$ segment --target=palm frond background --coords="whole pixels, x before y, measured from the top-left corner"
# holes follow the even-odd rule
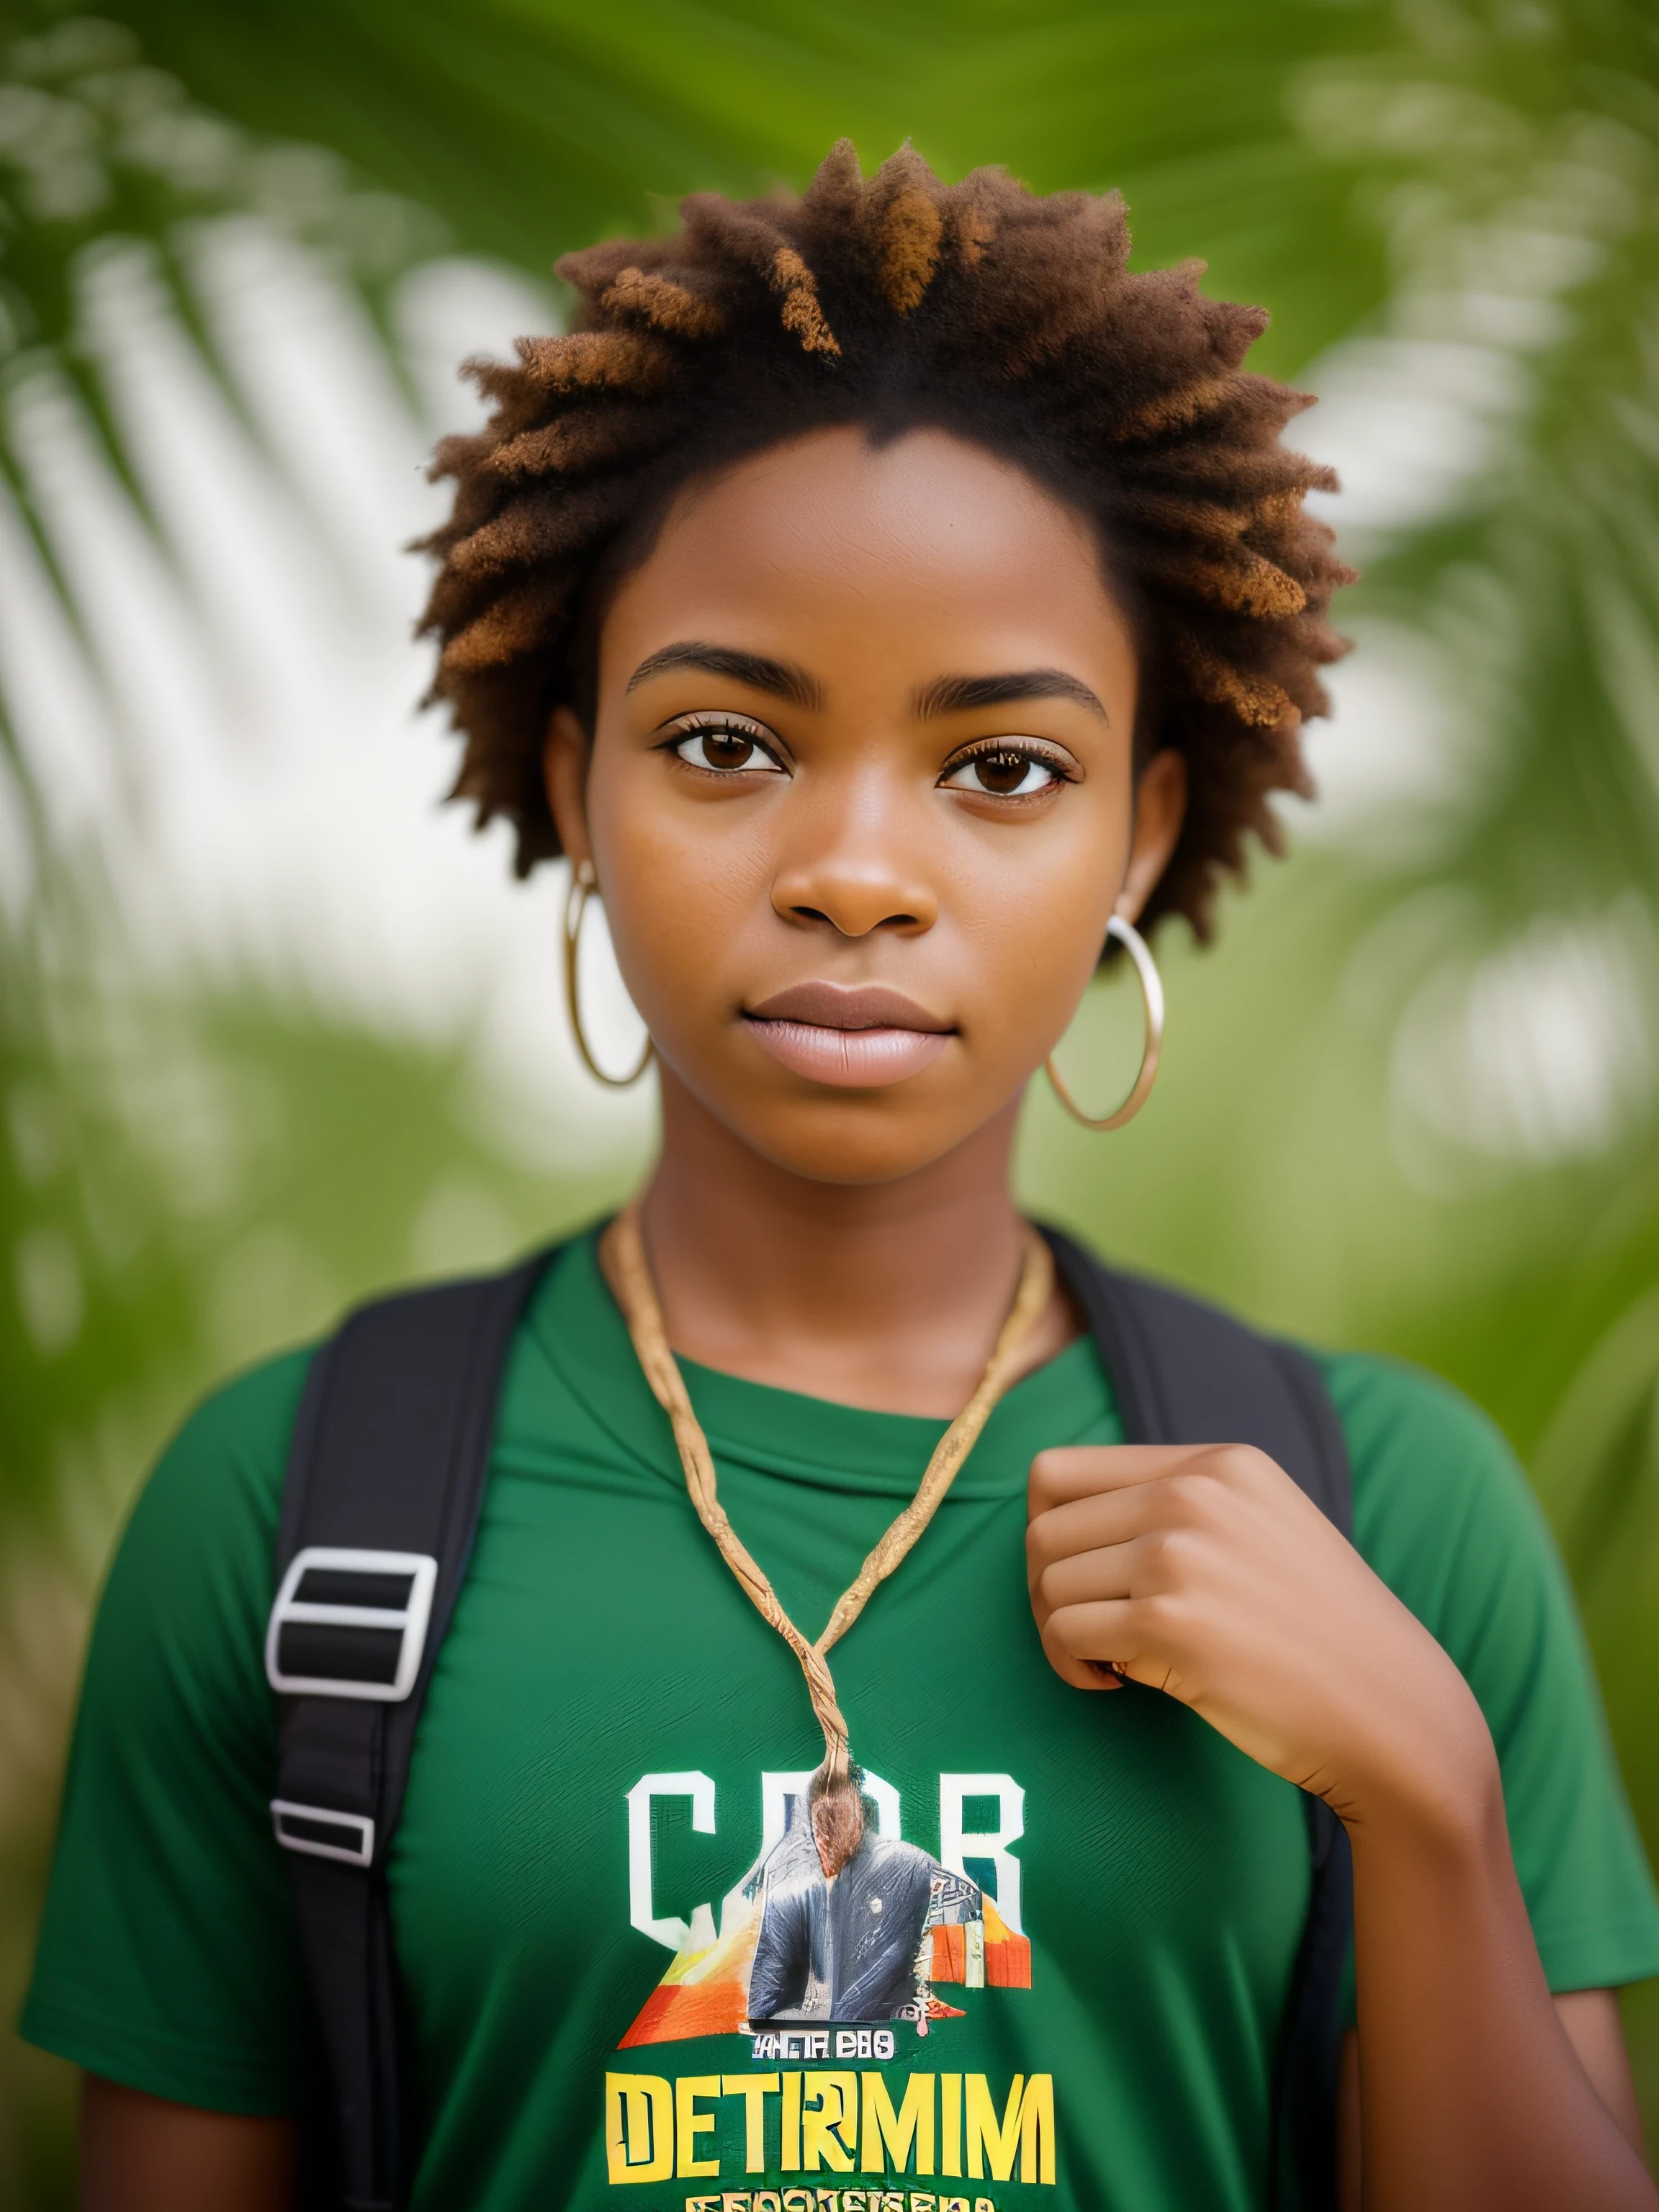
[[[1317,750],[1328,799],[1286,817],[1294,854],[1230,904],[1218,954],[1167,943],[1172,1045],[1155,1109],[1120,1139],[1091,1141],[1034,1097],[1021,1142],[1026,1192],[1131,1261],[1174,1273],[1315,1340],[1390,1347],[1449,1373],[1497,1414],[1528,1462],[1576,1576],[1630,1787],[1650,1843],[1659,1842],[1659,1756],[1650,1692],[1659,1656],[1659,28],[1644,0],[672,0],[283,1],[138,0],[98,19],[31,4],[0,14],[0,836],[8,1282],[0,1305],[0,1994],[21,1986],[89,1597],[143,1462],[191,1397],[230,1365],[322,1326],[343,1299],[403,1274],[483,1261],[580,1217],[625,1187],[648,1142],[648,1112],[584,1091],[560,1039],[552,885],[508,892],[499,847],[433,818],[445,747],[404,714],[423,680],[405,629],[419,586],[390,550],[429,510],[414,471],[424,442],[470,404],[437,371],[557,312],[551,258],[605,231],[657,224],[684,190],[799,185],[842,131],[872,161],[908,135],[945,172],[1000,160],[1039,186],[1124,187],[1143,264],[1204,255],[1213,289],[1273,308],[1266,363],[1325,396],[1302,428],[1352,485],[1337,514],[1367,576],[1344,611],[1359,644]],[[70,2203],[66,2070],[13,2043],[0,2064],[0,2202]],[[1132,1009],[1107,985],[1066,1047],[1068,1070],[1108,1093],[1131,1047]],[[1650,2119],[1659,2118],[1659,2015],[1639,1991],[1628,2007]]]

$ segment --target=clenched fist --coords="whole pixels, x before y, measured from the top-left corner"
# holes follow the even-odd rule
[[[1273,1460],[1248,1446],[1073,1447],[1042,1452],[1031,1465],[1027,1549],[1031,1603],[1047,1656],[1062,1679],[1081,1689],[1116,1689],[1120,1675],[1179,1698],[1261,1765],[1324,1798],[1346,1822],[1364,1820],[1370,1808],[1437,1815],[1467,1789],[1485,1787],[1496,1763],[1483,1715],[1450,1658]]]

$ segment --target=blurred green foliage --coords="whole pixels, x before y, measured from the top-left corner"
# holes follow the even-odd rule
[[[1415,361],[1487,375],[1452,425],[1447,491],[1374,538],[1346,616],[1422,648],[1451,766],[1403,835],[1310,843],[1227,906],[1218,952],[1165,940],[1170,1048],[1154,1109],[1121,1138],[1091,1140],[1034,1096],[1021,1141],[1026,1194],[1119,1254],[1316,1339],[1388,1347],[1438,1367],[1493,1411],[1528,1464],[1574,1571],[1627,1779],[1650,1845],[1659,1842],[1659,1757],[1650,1692],[1659,1650],[1659,1158],[1653,1115],[1659,983],[1651,912],[1659,815],[1659,22],[1644,0],[471,0],[135,1],[105,19],[35,5],[0,9],[0,479],[82,639],[88,677],[119,708],[123,670],[100,656],[15,434],[15,396],[46,365],[67,382],[137,510],[149,511],[102,356],[85,344],[83,272],[112,238],[146,241],[180,321],[231,404],[240,390],[191,277],[189,224],[251,213],[316,252],[365,301],[400,374],[392,302],[404,274],[441,250],[544,273],[555,254],[605,232],[660,224],[684,190],[798,185],[842,131],[873,160],[908,135],[945,172],[1003,161],[1036,185],[1125,189],[1143,264],[1202,254],[1214,289],[1273,308],[1262,365],[1294,375],[1345,338],[1383,347],[1378,396]],[[426,1045],[233,972],[162,978],[118,957],[118,903],[86,854],[59,842],[11,720],[0,667],[0,735],[20,829],[0,908],[7,1122],[0,1163],[9,1279],[0,1293],[0,2002],[21,1986],[90,1593],[143,1464],[189,1400],[230,1365],[321,1327],[347,1298],[413,1271],[484,1261],[595,1210],[627,1185],[636,1156],[551,1172],[489,1140],[466,1097],[465,1040]],[[66,2071],[13,2043],[0,2065],[0,2203],[69,2203]],[[1132,1026],[1127,987],[1108,983],[1079,1018],[1066,1063],[1107,1096]],[[1645,1991],[1628,2008],[1650,2125],[1659,2123],[1659,2011]],[[1606,1079],[1588,1108],[1568,1079],[1599,1048]]]

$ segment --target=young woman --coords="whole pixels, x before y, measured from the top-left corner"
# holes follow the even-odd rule
[[[1659,1912],[1618,1786],[1562,1577],[1517,1472],[1487,1425],[1434,1382],[1358,1356],[1301,1363],[1352,1468],[1352,1541],[1252,1436],[1130,1444],[1109,1362],[1008,1194],[1009,1150],[1024,1090],[1060,1042],[1108,941],[1176,914],[1199,928],[1274,788],[1305,788],[1297,733],[1338,643],[1322,617],[1342,572],[1301,501],[1321,474],[1277,441],[1299,398],[1239,366],[1262,316],[1202,297],[1193,269],[1131,276],[1117,200],[1034,197],[994,173],[947,190],[908,152],[866,182],[843,146],[799,204],[690,201],[681,236],[574,256],[582,327],[478,372],[496,414],[439,457],[459,486],[430,617],[465,751],[459,792],[517,824],[521,870],[562,852],[573,866],[572,927],[597,895],[659,1073],[662,1149],[640,1206],[554,1257],[512,1337],[471,1563],[433,1671],[386,1881],[404,2012],[415,2206],[835,2212],[1259,2207],[1275,2200],[1273,2081],[1310,1899],[1308,1806],[1334,1813],[1352,1849],[1353,1949],[1340,2128],[1343,2202],[1379,2212],[1652,2207],[1612,1989],[1659,1970]],[[313,2053],[277,1787],[277,1711],[263,1659],[284,1474],[309,1354],[235,1380],[189,1421],[140,1500],[95,1629],[27,2032],[87,2069],[83,2202],[95,2212],[283,2205]]]

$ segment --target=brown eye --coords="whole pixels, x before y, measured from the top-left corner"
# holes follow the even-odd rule
[[[999,797],[1029,796],[1040,793],[1060,780],[1056,769],[1037,755],[1006,747],[981,753],[963,763],[945,779],[947,787],[977,791]]]
[[[763,748],[758,740],[740,728],[729,726],[714,726],[689,731],[674,742],[672,749],[678,758],[693,766],[720,773],[752,772],[779,773],[779,763]]]
[[[743,735],[728,732],[708,732],[702,739],[703,757],[709,766],[722,769],[738,769],[747,765],[754,755],[756,749],[752,740]]]

